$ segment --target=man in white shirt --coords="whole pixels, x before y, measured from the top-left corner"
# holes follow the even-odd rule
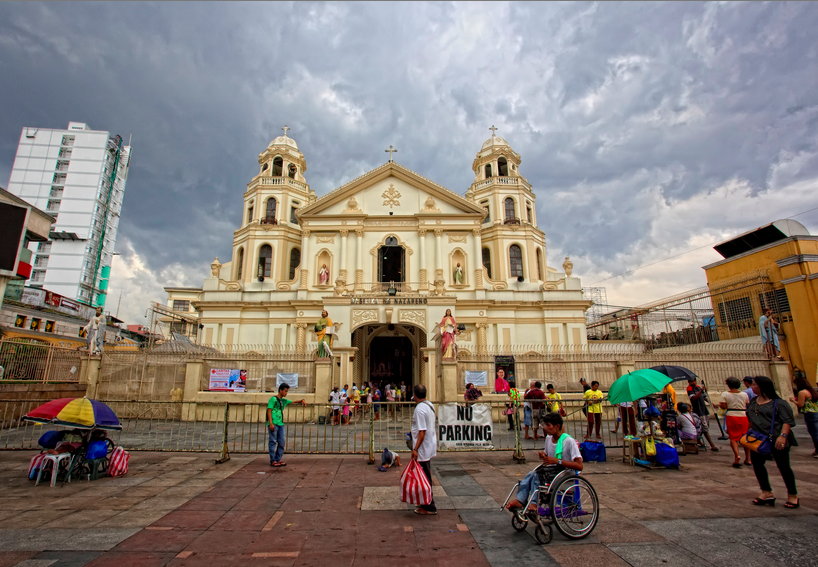
[[[411,459],[418,461],[431,486],[432,480],[430,460],[436,456],[437,444],[436,419],[434,406],[426,400],[427,391],[425,386],[419,384],[414,386],[413,392],[416,405],[413,415],[411,433],[413,448]],[[433,499],[428,505],[422,505],[415,510],[415,514],[426,515],[437,515],[437,509]]]
[[[342,395],[337,386],[335,386],[330,394],[329,400],[332,406],[332,419],[333,425],[340,423],[340,414]]]
[[[544,451],[538,454],[544,465],[554,465],[579,472],[583,470],[583,462],[578,443],[571,437],[564,433],[564,420],[558,413],[548,413],[544,418],[543,428],[546,434]],[[522,508],[527,501],[532,491],[539,487],[539,476],[534,468],[524,479],[519,486],[516,500],[512,500],[507,507],[512,510]]]

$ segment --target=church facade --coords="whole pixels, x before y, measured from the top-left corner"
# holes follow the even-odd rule
[[[259,171],[243,193],[243,224],[234,232],[232,258],[225,262],[215,260],[201,288],[168,288],[168,306],[188,302],[198,313],[201,344],[247,347],[254,345],[287,345],[304,352],[315,347],[315,324],[325,309],[336,331],[331,350],[341,359],[343,384],[381,378],[409,384],[427,381],[436,356],[435,347],[441,319],[450,308],[460,330],[456,340],[459,352],[479,353],[516,345],[586,345],[585,312],[589,305],[566,257],[561,271],[548,266],[545,236],[538,226],[532,185],[520,174],[521,158],[503,138],[492,135],[482,146],[472,164],[475,180],[462,196],[398,164],[391,158],[383,165],[318,198],[306,181],[307,161],[285,129],[258,157]]]

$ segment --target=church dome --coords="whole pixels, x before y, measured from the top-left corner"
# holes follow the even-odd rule
[[[485,141],[482,146],[481,151],[494,146],[503,146],[510,147],[506,140],[500,137],[494,136]]]
[[[280,136],[276,138],[270,143],[268,147],[279,145],[285,145],[293,148],[298,150],[298,146],[294,140],[285,135],[286,136]]]

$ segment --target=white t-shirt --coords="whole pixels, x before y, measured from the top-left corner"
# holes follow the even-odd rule
[[[341,399],[342,395],[341,392],[335,391],[334,391],[330,393],[330,397],[333,409],[339,409],[340,407]]]
[[[425,401],[416,405],[413,415],[411,433],[412,437],[413,447],[417,444],[418,431],[426,431],[425,438],[418,451],[418,460],[422,462],[429,461],[431,458],[436,456],[437,447],[436,418],[433,406],[431,402]]]
[[[581,453],[577,441],[568,435],[563,441],[561,461],[572,461],[579,457],[581,460]],[[545,440],[544,451],[548,457],[556,457],[556,446],[551,435],[547,435]]]

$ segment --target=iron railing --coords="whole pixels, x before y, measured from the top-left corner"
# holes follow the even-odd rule
[[[80,374],[82,359],[88,356],[87,352],[83,353],[75,348],[68,348],[29,339],[12,338],[0,340],[0,365],[3,369],[2,376],[3,380],[16,380],[50,382],[80,382],[86,378]]]

